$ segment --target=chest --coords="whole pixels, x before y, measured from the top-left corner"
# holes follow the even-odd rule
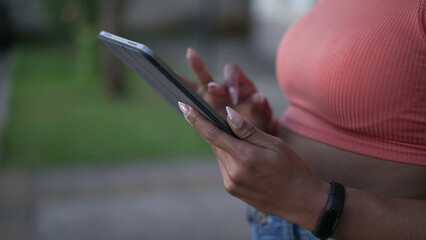
[[[277,70],[280,83],[290,103],[318,115],[322,115],[331,122],[343,127],[358,128],[380,124],[392,120],[397,124],[416,112],[426,113],[426,39],[419,22],[420,1],[384,1],[378,0],[368,1],[362,0],[356,1],[320,0],[315,8],[291,28],[286,34],[279,48],[277,60]],[[402,119],[394,119],[397,115]]]

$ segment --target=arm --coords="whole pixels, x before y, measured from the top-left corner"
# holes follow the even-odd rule
[[[304,227],[309,230],[313,230],[327,199],[329,185],[314,175],[304,161],[282,140],[261,131],[242,119],[240,115],[231,109],[227,108],[227,120],[232,129],[241,139],[234,138],[217,128],[197,112],[187,105],[181,104],[181,109],[189,123],[199,132],[212,147],[216,155],[225,187],[228,192],[263,212],[281,217]],[[426,201],[417,201],[382,197],[368,192],[347,188],[345,204],[341,219],[333,237],[347,240],[356,239],[426,239]]]
[[[420,200],[414,200],[391,198],[382,197],[368,192],[355,189],[346,188],[347,196],[341,221],[334,235],[336,238],[347,239],[375,239],[379,240],[384,239],[426,239],[426,201]]]

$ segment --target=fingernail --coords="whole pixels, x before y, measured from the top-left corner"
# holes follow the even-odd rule
[[[220,85],[214,82],[210,82],[207,84],[208,90],[211,90],[215,88],[217,89],[220,88]]]
[[[209,87],[220,87],[220,85],[215,82],[210,82],[206,85]]]
[[[188,58],[192,58],[190,57],[194,56],[194,50],[192,48],[188,47],[187,50],[186,57]]]
[[[231,108],[227,106],[226,108],[227,114],[232,124],[233,124],[235,128],[239,128],[243,125],[244,121],[240,115],[235,111]]]
[[[231,100],[233,104],[233,105],[237,105],[238,103],[238,93],[235,87],[229,87],[228,92],[229,90],[229,94],[231,98]]]
[[[188,115],[190,110],[188,105],[181,102],[178,102],[179,107],[182,112],[185,116]]]
[[[256,94],[256,102],[261,103],[259,104],[263,104],[265,101],[265,97],[262,93],[258,92]]]
[[[194,70],[197,72],[203,71],[204,67],[204,65],[202,61],[198,56],[196,52],[191,48],[188,48],[186,57],[189,62]]]
[[[192,125],[192,124],[188,117],[190,112],[190,107],[188,105],[181,102],[178,102],[178,105],[183,114],[185,119],[188,123]]]
[[[227,64],[226,66],[225,64],[224,70],[224,74],[225,78],[228,78],[232,76],[230,75],[232,75],[234,71],[233,70],[233,65],[231,64]]]

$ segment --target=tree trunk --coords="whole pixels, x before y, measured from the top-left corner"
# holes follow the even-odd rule
[[[102,79],[104,80],[105,86],[107,90],[110,95],[115,96],[123,95],[126,89],[125,78],[124,65],[114,56],[105,48],[101,48],[101,56],[102,58],[101,63]],[[124,0],[98,0],[99,11],[100,21],[99,20],[101,29],[112,33],[116,35],[122,35],[123,24],[122,26],[123,14]]]

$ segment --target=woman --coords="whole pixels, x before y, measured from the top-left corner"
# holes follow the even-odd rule
[[[319,0],[313,10],[289,29],[282,41],[277,56],[277,73],[281,87],[290,104],[277,125],[272,119],[272,113],[265,98],[257,93],[254,86],[237,66],[231,65],[225,66],[225,81],[223,85],[216,84],[194,51],[188,50],[187,58],[205,91],[202,95],[214,108],[222,113],[239,139],[230,136],[220,130],[187,104],[180,103],[181,110],[188,121],[210,144],[216,155],[226,190],[257,209],[252,211],[251,220],[254,239],[312,239],[333,237],[339,239],[426,239],[426,0]]]

